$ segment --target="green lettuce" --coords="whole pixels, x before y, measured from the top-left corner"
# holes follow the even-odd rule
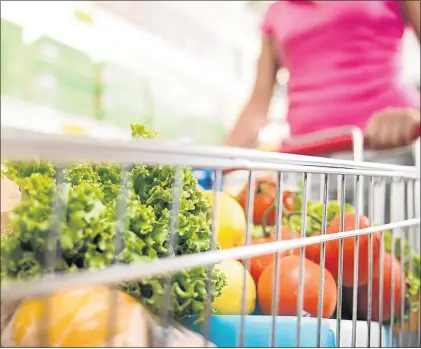
[[[320,232],[322,228],[323,212],[323,202],[319,201],[308,201],[306,215],[307,213],[306,230],[306,236],[310,236],[316,232]],[[302,211],[302,204],[301,199],[298,194],[297,196],[295,207],[296,212],[284,218],[283,224],[287,224],[294,230],[301,233]],[[327,201],[327,223],[329,224],[335,216],[340,216],[340,203],[337,201]],[[345,213],[351,212],[355,212],[355,208],[349,203],[345,203],[344,210]]]
[[[94,270],[104,268],[114,263],[134,263],[177,255],[194,254],[210,250],[210,205],[199,190],[197,182],[188,168],[184,170],[177,221],[176,238],[177,242],[174,251],[170,245],[170,222],[172,218],[173,191],[175,167],[162,165],[135,165],[127,169],[128,181],[122,188],[121,167],[114,164],[99,164],[77,163],[64,170],[64,183],[56,186],[56,168],[50,163],[35,161],[31,163],[6,162],[4,175],[17,183],[23,192],[23,200],[10,215],[11,233],[1,237],[1,280],[25,279],[47,272],[70,272],[82,269]],[[218,271],[213,271],[211,294],[207,294],[208,267],[198,267],[174,273],[171,277],[171,308],[176,319],[195,316],[202,320],[206,302],[220,295],[226,283],[225,276]],[[121,283],[120,288],[140,301],[157,314],[161,313],[165,288],[165,275],[144,280]],[[149,131],[142,125],[132,125],[132,138],[153,138],[157,133]],[[127,197],[127,207],[122,222],[118,222],[116,213],[120,195]],[[64,209],[63,219],[56,219],[53,209],[56,202]],[[116,244],[116,231],[121,231],[121,243]],[[58,226],[59,235],[50,233]],[[47,254],[57,258],[46,259]],[[47,260],[55,261],[53,265],[48,264]]]

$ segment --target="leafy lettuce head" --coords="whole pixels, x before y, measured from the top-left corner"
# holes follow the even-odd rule
[[[174,214],[172,210],[175,170],[173,166],[159,165],[135,165],[128,169],[128,181],[122,185],[121,167],[114,164],[99,164],[77,163],[64,171],[64,183],[57,185],[55,177],[56,169],[51,163],[39,162],[29,163],[9,162],[5,164],[5,175],[16,182],[25,194],[21,203],[14,210],[9,223],[13,233],[2,239],[1,252],[1,279],[23,279],[51,271],[68,272],[80,269],[92,269],[105,268],[114,263],[133,263],[171,256],[201,253],[210,249],[210,234],[209,204],[200,191],[196,180],[188,168],[183,171],[179,208],[177,213],[176,246],[170,247],[170,222]],[[199,267],[174,273],[171,277],[172,310],[177,319],[193,316],[202,317],[206,303],[218,296],[225,284],[225,276],[217,270],[213,271],[211,294],[208,294],[206,285],[209,277],[208,267]],[[139,300],[156,313],[161,313],[165,288],[165,276],[161,275],[150,279],[121,284],[120,288]],[[147,129],[144,125],[131,125],[133,138],[154,138],[156,133]],[[123,221],[117,224],[117,213],[118,197],[128,197]],[[56,203],[64,210],[61,221],[54,218],[53,208]],[[45,253],[53,253],[58,256],[53,265],[46,265]],[[121,244],[115,244],[117,230],[121,231]],[[58,234],[51,234],[52,230],[58,227]]]

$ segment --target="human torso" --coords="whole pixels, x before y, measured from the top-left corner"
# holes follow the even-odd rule
[[[399,1],[279,1],[272,5],[267,14],[273,38],[280,61],[289,70],[288,97],[289,108],[288,117],[292,136],[348,125],[363,127],[373,113],[387,107],[414,107],[419,109],[419,92],[403,85],[400,79],[400,53],[401,41],[405,28]]]

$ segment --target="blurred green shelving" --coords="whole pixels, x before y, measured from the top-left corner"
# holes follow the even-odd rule
[[[93,81],[95,72],[93,63],[88,55],[69,46],[55,40],[47,36],[43,36],[38,39],[29,45],[28,50],[29,59],[36,61],[41,60],[45,61],[62,69],[85,77]]]
[[[96,85],[98,101],[97,118],[101,120],[105,120],[120,126],[125,127],[131,123],[144,123],[150,125],[153,123],[153,106],[151,93],[148,82],[146,78],[132,71],[124,69],[118,65],[111,62],[104,62],[96,65],[96,77],[97,85]]]
[[[29,101],[56,108],[62,111],[82,116],[94,117],[95,113],[95,93],[94,66],[90,59],[87,55],[68,46],[60,43],[48,37],[42,37],[29,45],[27,49],[28,53],[27,57],[26,72],[25,99]]]
[[[130,123],[143,123],[154,127],[162,139],[173,140],[188,139],[200,144],[219,144],[225,136],[226,130],[218,120],[203,119],[199,116],[192,116],[185,112],[186,103],[175,100],[170,103],[160,89],[152,92],[150,80],[138,73],[129,70],[113,62],[106,61],[95,64],[88,55],[45,35],[28,44],[23,43],[23,27],[1,18],[1,93],[43,106],[47,106],[76,116],[89,117],[108,122],[125,130]]]
[[[23,30],[20,26],[3,19],[1,21],[1,75],[1,90],[4,94],[15,97],[20,98],[22,97],[23,86],[24,82],[24,64],[23,60],[25,56],[25,48],[22,36]]]

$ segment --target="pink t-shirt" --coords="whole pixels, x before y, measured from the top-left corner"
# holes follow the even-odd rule
[[[281,65],[289,69],[288,97],[289,109],[287,118],[293,136],[342,126],[353,125],[363,128],[373,112],[389,107],[420,107],[420,95],[416,88],[409,88],[398,81],[400,70],[399,66],[401,41],[405,29],[405,25],[399,1],[299,1],[278,1],[269,6],[262,25],[262,31],[274,40]]]

